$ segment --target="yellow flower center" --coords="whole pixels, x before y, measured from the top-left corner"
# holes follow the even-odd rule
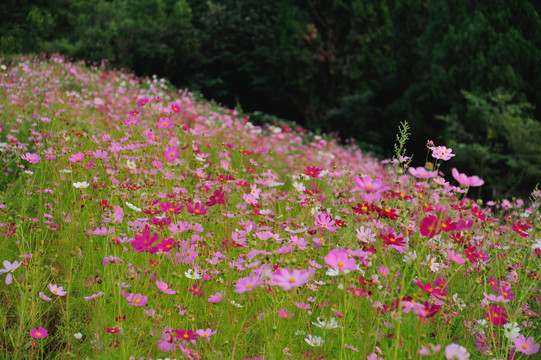
[[[295,281],[296,280],[292,277],[289,278],[289,283],[294,283]]]
[[[344,265],[343,262],[339,261],[341,262],[338,262],[338,266],[341,267],[345,266]]]

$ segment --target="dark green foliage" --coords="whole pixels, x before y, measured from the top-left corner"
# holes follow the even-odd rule
[[[479,96],[463,91],[463,95],[468,102],[464,119],[460,123],[453,115],[442,117],[448,123],[445,131],[447,145],[451,146],[457,155],[452,164],[470,173],[481,173],[486,183],[484,189],[486,197],[491,198],[509,197],[515,194],[521,189],[532,190],[541,177],[541,123],[532,119],[531,114],[533,108],[529,103],[517,101],[511,93],[499,89],[493,92]]]
[[[365,149],[391,156],[396,127],[406,119],[410,125],[412,137],[408,149],[423,161],[428,139],[469,152],[468,164],[481,163],[480,169],[457,162],[460,156],[453,159],[455,165],[485,178],[494,189],[490,196],[503,196],[512,192],[526,194],[536,173],[516,158],[521,153],[533,168],[541,168],[539,157],[523,155],[529,151],[516,145],[515,137],[525,143],[528,135],[536,132],[541,114],[541,4],[532,0],[384,0],[283,0],[271,1],[247,0],[36,0],[8,0],[0,2],[0,54],[56,52],[93,62],[106,58],[112,66],[133,69],[137,74],[166,76],[177,86],[199,91],[206,97],[228,106],[294,120],[314,131],[338,132],[343,139],[354,137]],[[517,126],[505,128],[505,134],[487,141],[488,113],[501,113],[503,118],[512,104],[520,109],[513,121]],[[503,181],[500,173],[525,167],[512,178]],[[471,93],[486,102],[481,109],[475,108]],[[512,101],[502,95],[513,94]],[[532,109],[520,104],[533,104]]]

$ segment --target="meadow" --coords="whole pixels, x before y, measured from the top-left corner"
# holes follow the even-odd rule
[[[427,139],[427,167],[408,167],[408,123],[396,130],[395,158],[381,161],[351,144],[342,146],[333,138],[318,136],[288,122],[254,126],[246,115],[203,100],[186,90],[173,91],[165,79],[142,78],[98,64],[87,67],[56,55],[2,59],[0,66],[0,232],[0,359],[357,359],[539,359],[541,296],[540,280],[541,234],[541,190],[534,189],[531,198],[483,202],[469,196],[484,180],[456,169],[444,175],[439,165],[453,161],[453,150]]]

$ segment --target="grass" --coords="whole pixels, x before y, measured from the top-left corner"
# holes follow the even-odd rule
[[[0,144],[3,176],[0,182],[0,254],[6,270],[0,279],[0,359],[148,359],[152,358],[229,359],[396,359],[445,358],[469,359],[535,358],[535,341],[539,341],[540,284],[539,193],[526,205],[517,200],[485,206],[468,197],[468,187],[454,186],[452,176],[411,174],[404,160],[407,123],[401,127],[396,160],[380,161],[359,149],[283,124],[253,126],[245,115],[195,98],[189,91],[172,92],[165,83],[99,67],[87,68],[54,55],[46,59],[23,57],[10,60],[0,75]],[[519,334],[534,339],[524,349]],[[45,337],[31,336],[41,327],[48,331]],[[514,322],[517,333],[506,330]],[[434,158],[436,170],[443,159]]]

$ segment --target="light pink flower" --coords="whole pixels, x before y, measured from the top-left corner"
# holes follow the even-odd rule
[[[436,176],[437,176],[437,171],[428,171],[423,167],[419,167],[415,168],[412,167],[408,168],[408,172],[415,177],[419,179],[425,179],[432,178]]]
[[[519,351],[527,355],[529,355],[534,354],[538,352],[540,348],[540,344],[538,343],[534,343],[534,338],[530,337],[526,339],[524,335],[523,336],[522,334],[517,337],[513,339],[513,341],[518,351]]]
[[[251,291],[256,287],[263,284],[263,281],[259,279],[259,277],[254,275],[250,275],[250,276],[242,278],[238,280],[234,291],[237,293],[242,293],[246,292]]]
[[[348,254],[345,248],[342,247],[341,249],[334,249],[330,251],[324,259],[325,263],[337,270],[342,271],[346,270],[353,271],[357,270],[357,265],[354,258],[349,258]]]
[[[298,287],[308,282],[309,274],[307,270],[303,269],[302,270],[294,269],[291,271],[287,268],[282,268],[277,271],[277,273],[273,274],[273,279],[277,286],[281,287],[285,290],[290,290],[294,287]]]
[[[161,292],[168,294],[174,294],[177,292],[170,288],[168,284],[162,281],[160,281],[156,280],[156,285]]]
[[[471,187],[482,186],[485,182],[477,176],[473,176],[469,177],[465,174],[463,173],[459,173],[457,169],[453,167],[452,171],[452,175],[457,182],[461,185],[467,187]]]
[[[40,156],[37,154],[35,154],[27,152],[26,154],[22,155],[21,156],[22,159],[27,161],[32,164],[36,164],[39,163],[40,159]]]
[[[63,286],[58,286],[54,284],[50,283],[48,285],[49,290],[54,294],[60,296],[64,296],[68,293],[67,292],[63,290]]]
[[[457,344],[449,344],[445,349],[445,356],[447,360],[468,360],[470,356],[470,355],[466,348]]]

